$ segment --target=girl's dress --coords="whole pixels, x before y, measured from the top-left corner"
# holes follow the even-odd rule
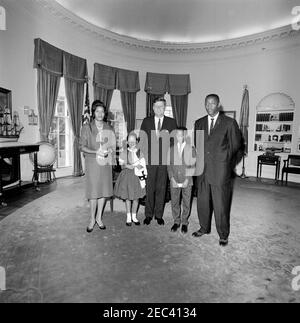
[[[146,195],[146,191],[142,184],[139,178],[135,173],[135,169],[131,170],[126,168],[124,168],[120,174],[115,185],[114,194],[117,198],[124,200],[131,200],[129,201],[137,200],[142,198]],[[121,165],[127,165],[125,164],[134,165],[139,161],[142,160],[143,156],[139,151],[127,149],[127,150],[121,153],[119,160]]]

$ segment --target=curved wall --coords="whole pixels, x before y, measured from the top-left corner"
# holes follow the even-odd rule
[[[0,33],[0,86],[11,89],[13,93],[13,108],[19,110],[22,123],[26,126],[20,140],[24,142],[34,142],[38,140],[38,127],[28,126],[28,121],[23,114],[24,106],[29,106],[37,111],[36,90],[36,73],[33,67],[33,38],[40,38],[58,47],[88,60],[89,74],[93,76],[93,64],[96,62],[117,67],[139,71],[142,91],[138,93],[137,102],[137,118],[143,118],[145,114],[145,108],[146,96],[143,90],[147,72],[191,74],[192,90],[189,101],[188,127],[192,127],[195,120],[205,114],[204,101],[206,94],[216,92],[221,96],[222,104],[226,110],[236,110],[238,119],[240,109],[244,84],[248,84],[250,95],[250,115],[249,142],[250,152],[247,162],[247,174],[255,175],[257,153],[252,152],[254,144],[254,131],[256,107],[263,97],[271,93],[282,92],[291,96],[296,105],[296,123],[294,129],[294,137],[300,141],[300,111],[299,106],[300,98],[299,83],[296,78],[300,73],[300,39],[299,34],[285,37],[276,37],[272,40],[253,42],[249,46],[245,42],[233,49],[225,47],[221,49],[211,50],[206,52],[188,51],[177,52],[165,50],[157,51],[142,49],[131,44],[122,44],[116,41],[106,40],[97,33],[79,26],[63,16],[44,7],[41,2],[34,0],[0,0],[0,4],[6,8],[7,14],[7,31]],[[23,169],[24,176],[31,178],[32,167],[24,156]],[[264,176],[273,178],[273,168],[264,170]],[[294,140],[294,152],[297,152],[297,146],[298,140]]]

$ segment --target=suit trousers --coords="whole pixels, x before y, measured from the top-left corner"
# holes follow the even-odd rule
[[[223,185],[218,186],[211,185],[205,178],[198,182],[198,194],[197,205],[199,221],[201,228],[201,232],[208,234],[211,232],[212,216],[214,212],[216,226],[220,239],[228,239],[230,232],[230,215],[232,202],[233,190],[233,180]]]
[[[172,214],[174,219],[174,223],[180,226],[182,222],[183,226],[184,225],[190,224],[188,220],[190,215],[191,205],[192,186],[190,186],[186,188],[173,188],[171,183],[171,194]],[[182,214],[181,211],[181,207],[180,203],[181,199],[181,194],[182,196]]]
[[[159,165],[155,166],[150,165],[147,167],[148,175],[146,189],[146,197],[145,214],[146,218],[151,218],[151,219],[155,216],[158,220],[163,218],[165,204],[168,176],[167,170],[167,166],[163,165]]]

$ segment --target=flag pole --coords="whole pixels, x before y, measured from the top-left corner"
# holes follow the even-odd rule
[[[249,178],[246,174],[245,159],[246,155],[247,155],[246,151],[243,152],[242,165],[242,174],[240,176],[241,179],[245,179]],[[244,93],[248,90],[248,86],[246,83],[244,86]],[[248,147],[248,143],[249,142],[245,143]],[[245,148],[246,150],[246,145]],[[248,149],[247,150],[248,152]]]

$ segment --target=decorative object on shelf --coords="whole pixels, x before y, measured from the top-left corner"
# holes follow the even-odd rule
[[[0,142],[17,142],[24,127],[21,126],[18,112],[12,112],[12,104],[11,91],[0,87]]]
[[[291,97],[283,93],[274,93],[267,96],[261,101],[257,107],[255,140],[254,151],[265,151],[270,148],[278,153],[291,153],[292,149],[293,134],[294,118],[295,104]]]
[[[29,124],[30,126],[34,126],[38,125],[38,116],[36,115],[34,110],[32,109],[31,109],[29,114],[28,117]]]

